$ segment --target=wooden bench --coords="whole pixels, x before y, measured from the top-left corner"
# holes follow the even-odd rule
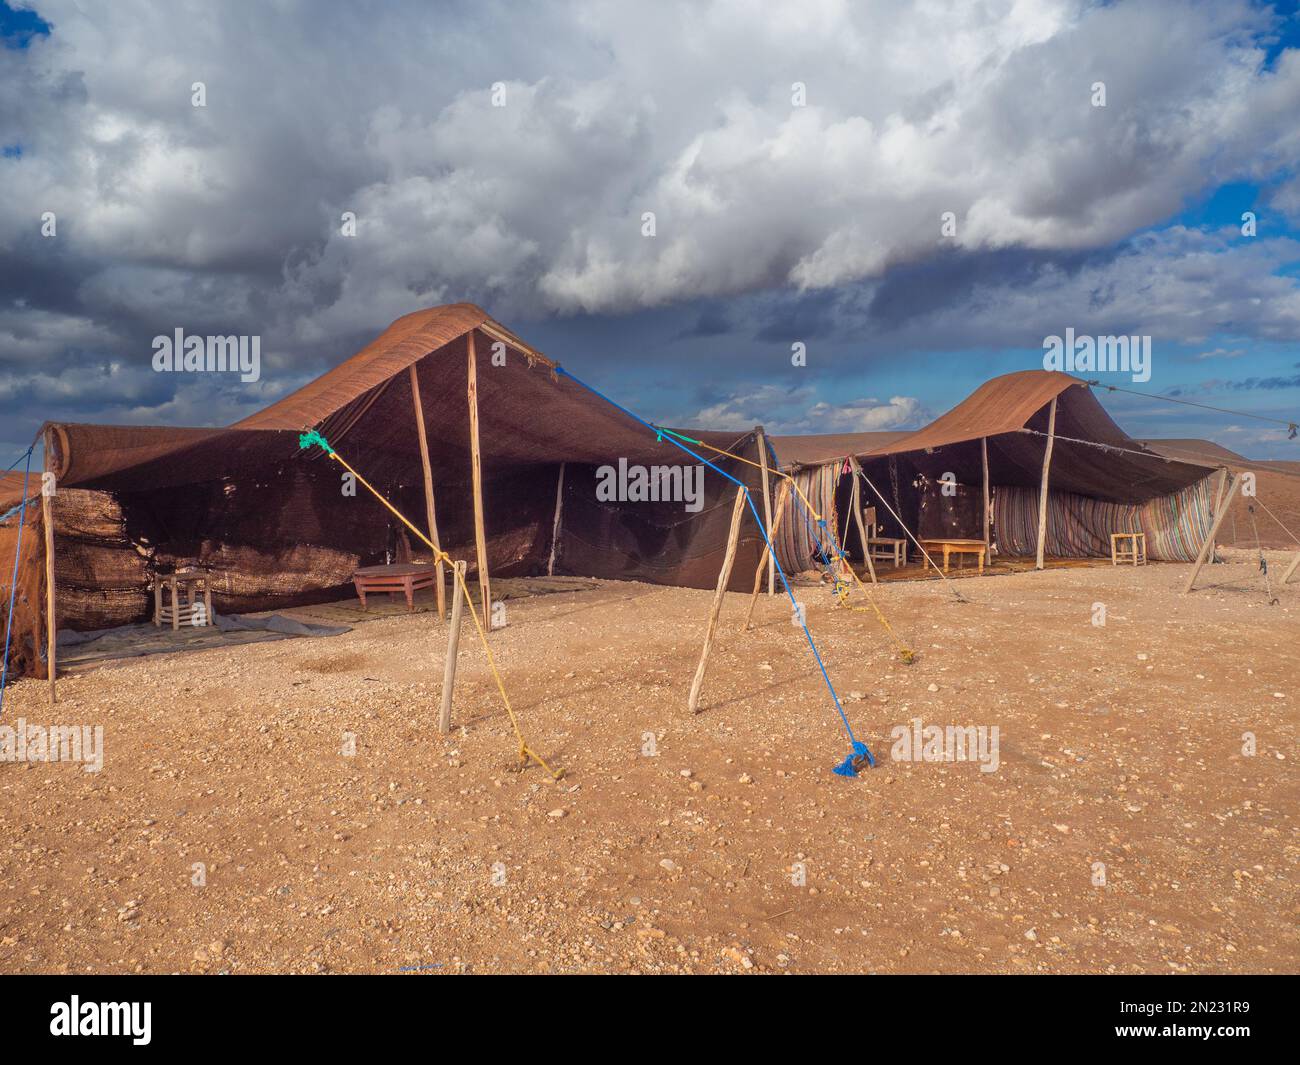
[[[1147,562],[1145,534],[1141,532],[1121,532],[1111,534],[1111,552],[1113,565],[1130,562],[1136,566]]]
[[[983,572],[987,550],[987,546],[983,540],[956,538],[926,538],[921,541],[928,554],[933,555],[941,552],[943,561],[942,569],[945,574],[949,571],[949,559],[952,554],[962,555],[973,554],[978,556],[979,574]]]
[[[433,587],[436,581],[435,566],[416,563],[393,563],[393,564],[362,567],[354,572],[352,579],[363,610],[367,609],[366,600],[367,593],[388,593],[393,596],[400,591],[404,593],[409,612],[414,610],[413,594],[417,589]]]

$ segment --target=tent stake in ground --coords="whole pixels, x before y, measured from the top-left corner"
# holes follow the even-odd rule
[[[1213,522],[1212,526],[1203,543],[1192,571],[1183,590],[1183,594],[1188,594],[1192,590],[1195,580],[1213,547],[1220,526],[1230,507],[1232,498],[1236,496],[1243,475],[1237,474],[1233,479],[1226,493],[1223,498]],[[1221,475],[1226,477],[1227,473],[1226,468]]]
[[[1043,461],[1040,492],[1036,563],[1036,569],[1041,570],[1045,569],[1045,549],[1047,525],[1049,472],[1055,437],[1055,430],[1057,407],[1057,397],[1053,397],[1050,404],[1048,431]]]
[[[463,561],[453,563],[452,583],[453,585],[451,615],[448,637],[439,722],[439,731],[444,734],[450,732],[452,703],[464,602],[463,588],[467,564]]]
[[[436,545],[435,556],[436,603],[439,621],[446,617],[443,564],[438,555],[440,540],[437,527],[435,501],[425,421],[421,399],[416,367],[413,363],[409,368],[409,372],[422,466],[427,521],[430,540]]]
[[[467,336],[468,347],[467,380],[472,476],[473,501],[478,575],[483,613],[486,617],[491,618],[490,581],[488,567],[485,534],[477,390],[476,361],[474,330],[470,330]]]
[[[737,549],[739,532],[746,496],[744,485],[737,489],[727,546],[710,612],[702,654],[693,680],[688,701],[688,710],[692,715],[696,712],[721,609],[725,596]]]

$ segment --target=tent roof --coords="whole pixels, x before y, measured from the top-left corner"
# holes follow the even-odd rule
[[[634,419],[555,371],[558,367],[472,303],[458,303],[419,311],[400,318],[357,354],[267,408],[225,428],[56,424],[54,458],[61,485],[139,491],[199,482],[303,460],[296,434],[307,427],[318,428],[332,444],[357,457],[371,475],[406,480],[420,467],[409,368],[416,369],[436,484],[463,483],[469,477],[469,431],[466,391],[468,344],[476,336],[478,400],[485,471],[497,464],[605,463],[621,457],[638,464],[681,463],[682,453]],[[1062,373],[1033,370],[996,377],[928,426],[912,431],[772,438],[779,460],[787,467],[821,465],[854,454],[863,460],[956,447],[962,454],[945,453],[945,461],[970,463],[969,443],[985,436],[1009,483],[1030,483],[1041,460],[1046,403],[1059,396],[1053,484],[1067,490],[1122,500],[1149,498],[1199,480],[1212,460],[1178,462],[1148,450],[1119,430],[1082,380]],[[695,431],[690,434],[716,447],[732,451],[748,433]],[[489,355],[498,340],[506,346],[505,365],[495,365]],[[1126,454],[1065,442],[1069,437],[1123,450]]]
[[[830,462],[842,460],[848,455],[861,453],[911,435],[911,430],[897,431],[878,431],[854,433],[820,434],[777,436],[769,438],[781,467],[819,465]]]
[[[777,454],[792,466],[820,465],[852,454],[864,461],[909,453],[918,465],[955,472],[969,483],[979,476],[978,440],[989,438],[990,467],[1004,484],[1037,484],[1047,428],[1046,405],[1057,398],[1057,443],[1052,456],[1051,487],[1120,502],[1141,502],[1182,488],[1200,479],[1220,463],[1195,457],[1179,461],[1161,455],[1126,435],[1111,418],[1083,380],[1064,373],[1042,370],[1027,370],[1000,376],[982,384],[966,399],[924,427],[886,439],[873,432],[830,439],[841,442],[845,449],[828,457],[802,461]],[[922,458],[943,451],[942,457]]]
[[[108,426],[55,423],[55,460],[60,484],[132,491],[194,483],[319,456],[298,451],[297,434],[307,427],[318,428],[330,443],[357,458],[370,477],[405,479],[419,474],[419,456],[409,369],[416,368],[436,484],[461,483],[469,479],[469,425],[466,387],[469,337],[475,335],[480,436],[485,472],[495,464],[607,463],[621,457],[638,464],[681,463],[685,455],[625,413],[555,371],[558,364],[537,352],[474,304],[461,303],[428,309],[399,318],[360,352],[276,403],[226,428],[187,428],[164,426]],[[696,431],[690,435],[732,451],[748,433]],[[505,365],[495,365],[490,356],[497,340],[506,345]]]

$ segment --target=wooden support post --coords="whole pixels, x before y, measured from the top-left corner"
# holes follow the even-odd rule
[[[1192,589],[1195,580],[1213,547],[1218,530],[1224,518],[1230,509],[1232,500],[1236,495],[1243,477],[1238,473],[1233,479],[1219,507],[1211,528],[1202,545],[1196,562],[1183,590],[1183,594],[1188,594]]]
[[[1038,570],[1044,569],[1047,520],[1049,471],[1054,442],[1055,425],[1057,409],[1057,397],[1051,399],[1048,432],[1043,464],[1040,490],[1038,536],[1036,566]]]
[[[452,605],[445,663],[439,724],[439,731],[444,734],[450,732],[451,722],[451,711],[464,602],[464,576],[467,570],[467,563],[463,561],[453,562],[452,576]]]
[[[851,501],[857,528],[859,532],[864,554],[872,584],[877,584],[878,580],[874,565],[869,538],[862,516],[859,467],[856,457],[850,456],[850,463],[853,480]]]
[[[772,512],[769,485],[769,471],[767,459],[767,448],[764,428],[760,425],[755,427],[756,439],[760,461],[764,512],[763,517],[765,527],[770,530],[772,526]],[[775,596],[775,566],[768,569],[768,596]]]
[[[747,631],[751,626],[752,616],[759,593],[765,568],[774,573],[775,567],[771,566],[772,552],[765,547],[755,574],[753,589],[743,628]],[[783,481],[778,493],[775,514],[768,531],[768,540],[775,550],[775,537],[781,523],[790,495],[790,481]]]
[[[436,519],[435,500],[425,421],[416,367],[413,363],[409,368],[409,373],[422,467],[428,534],[437,551],[441,551]],[[440,556],[435,555],[435,577],[436,605],[439,621],[445,617],[444,567]]]
[[[473,499],[478,575],[485,626],[490,621],[491,613],[490,587],[484,519],[476,369],[475,334],[472,329],[468,334],[467,386],[471,453]]]
[[[1290,579],[1300,566],[1300,553],[1299,551],[1283,575],[1281,581],[1281,585],[1286,585]]]
[[[565,463],[561,462],[557,482],[555,507],[552,532],[552,541],[548,560],[547,571],[547,576],[553,576],[561,527],[564,478],[565,472]]]
[[[56,702],[57,646],[56,584],[54,550],[54,526],[51,493],[57,489],[52,476],[42,479],[42,517],[44,529],[46,585],[46,624],[49,701],[52,705]],[[44,471],[53,473],[53,432],[49,431],[45,436],[43,466]]]
[[[987,442],[987,437],[981,437],[982,470],[982,516],[983,539],[987,554],[991,545],[990,532],[991,513],[990,508],[990,489]]]
[[[692,684],[688,700],[688,712],[696,713],[703,682],[716,631],[717,624],[730,576],[737,548],[739,531],[745,503],[745,490],[742,485],[737,491],[726,550],[710,612],[702,654]]]
[[[1218,479],[1213,514],[1217,514],[1222,505],[1227,484],[1228,476],[1228,472],[1226,467],[1220,469]],[[1209,557],[1212,564],[1215,559],[1214,551],[1217,550],[1217,542],[1213,545],[1211,554]]]

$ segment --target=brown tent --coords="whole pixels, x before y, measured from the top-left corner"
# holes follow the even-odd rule
[[[1195,555],[1210,524],[1208,478],[1216,464],[1202,460],[1177,461],[1144,447],[1117,426],[1083,380],[1058,372],[1032,369],[988,380],[965,400],[929,424],[912,432],[848,434],[822,438],[774,437],[772,443],[782,467],[794,471],[811,502],[828,522],[823,531],[804,516],[784,529],[778,543],[779,558],[788,569],[806,569],[819,549],[843,542],[851,557],[861,558],[861,545],[851,515],[852,460],[861,467],[860,506],[876,506],[881,535],[981,539],[986,535],[983,486],[987,462],[995,540],[1004,554],[1033,554],[1037,547],[1038,501],[1049,429],[1052,433],[1046,554],[1057,557],[1109,555],[1109,531],[1147,531],[1151,557],[1184,560]]]
[[[261,610],[330,599],[349,592],[356,567],[429,552],[363,488],[346,495],[340,468],[318,449],[300,450],[299,432],[314,427],[368,480],[423,530],[427,527],[423,464],[413,396],[418,386],[441,546],[477,572],[470,431],[469,360],[473,350],[483,485],[484,547],[490,575],[570,574],[712,588],[725,550],[735,485],[707,470],[699,509],[687,509],[681,500],[631,504],[597,498],[597,470],[604,466],[696,466],[695,461],[639,422],[558,372],[556,365],[472,304],[456,304],[407,314],[355,356],[263,411],[227,428],[46,424],[47,459],[58,480],[54,507],[57,616],[60,628],[89,629],[146,619],[151,575],[193,565],[210,571],[217,612]],[[38,507],[23,541],[29,579],[15,633],[25,670],[38,672],[43,582]],[[731,586],[744,589],[760,556],[761,534],[746,521]],[[690,435],[718,448],[758,459],[753,433],[690,431]],[[751,488],[759,485],[759,470],[733,459],[717,463]]]

